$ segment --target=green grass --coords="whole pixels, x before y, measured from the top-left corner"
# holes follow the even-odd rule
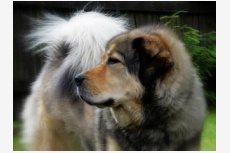
[[[204,126],[204,130],[202,134],[201,150],[204,151],[216,151],[216,111],[212,110],[213,111],[209,111],[206,117],[206,118]]]
[[[209,111],[206,117],[205,123],[204,126],[204,130],[202,134],[201,150],[204,151],[216,151],[216,111],[212,110],[213,111]],[[24,147],[20,140],[21,123],[20,121],[16,121],[15,123],[14,121],[13,145],[13,150],[16,151],[23,151],[24,149]]]
[[[13,126],[13,150],[16,151],[21,151],[25,150],[25,149],[21,141],[21,124],[23,124],[19,121],[14,121]]]

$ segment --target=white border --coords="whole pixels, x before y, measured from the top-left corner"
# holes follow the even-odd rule
[[[13,19],[12,21],[13,13],[13,1],[8,1],[4,0],[6,1],[1,1],[0,12],[1,25],[0,32],[1,36],[0,55],[0,84],[1,96],[0,119],[0,152],[5,153],[12,152],[13,148],[13,122],[12,124],[13,116],[13,53]],[[227,1],[219,0],[217,2],[217,129],[216,152],[228,152],[229,148],[229,132],[230,127],[229,120],[229,101],[227,96],[229,91],[228,87],[230,75],[229,76],[230,67],[228,54],[229,52],[229,40],[228,36],[230,24],[229,19],[229,5]],[[24,152],[23,150],[18,152]]]

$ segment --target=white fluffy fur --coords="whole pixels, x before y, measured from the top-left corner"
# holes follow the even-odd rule
[[[27,39],[29,43],[29,49],[41,47],[36,52],[44,52],[55,51],[54,47],[55,47],[61,42],[65,42],[70,45],[71,49],[76,51],[70,51],[71,57],[75,59],[67,61],[78,62],[80,59],[79,65],[84,70],[90,68],[99,62],[101,54],[104,50],[107,41],[116,35],[120,33],[125,31],[128,26],[127,22],[121,17],[114,18],[108,15],[102,14],[98,12],[88,12],[80,11],[72,16],[70,19],[65,19],[61,17],[54,15],[49,14],[45,14],[44,19],[35,21],[36,26],[37,28],[28,35],[27,34]]]
[[[73,67],[71,69],[79,69],[83,71],[90,69],[94,66],[100,61],[101,55],[105,48],[106,43],[113,37],[118,34],[125,31],[127,29],[128,25],[124,18],[115,18],[95,11],[89,12],[80,11],[75,14],[69,19],[65,19],[56,15],[46,14],[42,20],[34,20],[35,27],[26,37],[27,42],[29,50],[33,49],[37,52],[43,52],[49,55],[53,55],[48,52],[56,52],[59,50],[55,49],[60,43],[64,42],[70,45],[70,49],[69,54],[64,60],[62,65],[66,64]],[[28,144],[32,141],[40,118],[38,115],[38,100],[39,98],[38,91],[41,87],[41,81],[43,78],[43,70],[37,79],[34,83],[32,87],[31,95],[27,98],[22,115],[24,123],[23,132],[24,142]],[[63,66],[59,69],[65,68],[67,67]]]

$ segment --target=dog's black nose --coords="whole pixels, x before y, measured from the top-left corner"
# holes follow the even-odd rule
[[[85,78],[84,75],[79,75],[75,77],[75,82],[77,86],[80,86],[83,82]]]

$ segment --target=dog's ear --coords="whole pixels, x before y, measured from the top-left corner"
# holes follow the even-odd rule
[[[158,36],[157,35],[155,36],[148,35],[148,36],[139,37],[134,39],[133,42],[133,48],[138,51],[149,56],[150,57],[154,58],[158,58],[165,61],[166,63],[164,64],[169,64],[169,65],[173,63],[173,61],[171,53],[169,48],[163,40]]]
[[[134,39],[132,43],[133,50],[138,54],[139,58],[140,65],[139,72],[139,76],[145,80],[145,81],[149,80],[146,78],[155,78],[155,80],[157,76],[163,76],[173,65],[173,59],[170,51],[169,48],[163,40],[157,35],[149,35],[140,37]]]

